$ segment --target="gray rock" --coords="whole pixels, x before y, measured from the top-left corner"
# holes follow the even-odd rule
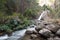
[[[34,31],[28,30],[27,29],[26,34],[32,34],[33,32]]]
[[[35,30],[39,32],[43,27],[44,26],[39,26],[41,27],[36,27]]]
[[[37,35],[33,34],[31,34],[31,39],[34,39],[38,37]]]
[[[47,40],[54,40],[54,38],[50,37],[51,38],[47,38]]]
[[[49,25],[45,22],[42,22],[38,25],[37,26],[35,29],[38,31],[42,29],[43,27],[44,29],[46,25]]]
[[[54,40],[60,40],[60,38],[58,37],[54,37]]]
[[[56,33],[56,34],[60,36],[60,28]]]
[[[56,32],[60,27],[58,25],[51,24],[49,25],[48,25],[45,27],[53,32]]]
[[[26,34],[36,34],[39,33],[35,30],[28,30],[27,29]]]
[[[39,35],[40,34],[45,37],[50,37],[51,31],[47,29],[43,28],[43,29],[39,31]]]
[[[51,32],[50,37],[55,37],[55,34],[52,34]]]

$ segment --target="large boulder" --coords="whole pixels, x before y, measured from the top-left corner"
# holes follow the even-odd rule
[[[27,29],[26,34],[36,34],[39,33],[35,30],[28,30]]]
[[[56,33],[56,34],[60,36],[60,28]]]
[[[54,38],[50,37],[51,38],[47,38],[47,40],[54,40]]]
[[[27,29],[26,34],[32,34],[33,32],[34,31],[28,30]]]
[[[37,35],[33,34],[31,34],[31,39],[34,39],[38,37]]]
[[[43,28],[43,27],[44,26],[39,26],[34,29],[38,32]]]
[[[47,29],[43,28],[43,29],[39,31],[39,34],[45,37],[50,37],[51,31]]]
[[[26,34],[22,39],[23,40],[46,40],[44,38],[40,37],[35,34],[31,34],[31,35]]]
[[[60,27],[58,25],[54,24],[49,24],[51,25],[46,25],[48,26],[44,27],[50,30],[55,33]]]
[[[58,37],[53,37],[55,38],[49,37],[51,38],[47,38],[47,40],[60,40],[60,38]]]
[[[54,37],[54,40],[60,40],[60,38],[58,37]]]

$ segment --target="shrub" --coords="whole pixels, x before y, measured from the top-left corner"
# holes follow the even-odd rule
[[[9,29],[11,29],[6,25],[0,25],[0,30],[1,30],[4,31],[2,30],[7,31]]]
[[[26,9],[24,13],[24,16],[28,17],[29,19],[36,18],[37,14],[37,12],[35,10],[31,9]]]

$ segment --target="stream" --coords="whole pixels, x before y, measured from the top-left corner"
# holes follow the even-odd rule
[[[7,34],[3,36],[0,36],[0,40],[17,40],[21,38],[25,35],[26,30],[35,30],[35,28],[36,26],[35,25],[31,25],[31,26],[35,26],[33,27],[27,27],[27,29],[25,29],[13,32],[12,34],[13,35],[9,37]]]
[[[29,25],[31,26],[27,27],[27,29],[25,29],[13,32],[12,35],[13,36],[8,36],[7,34],[3,36],[0,36],[0,40],[19,40],[17,39],[21,40],[21,39],[25,34],[26,30],[35,30],[35,27],[37,26],[33,25]],[[45,15],[46,15],[48,11],[43,11],[38,19],[37,18],[38,21],[42,19],[41,18],[45,17]]]

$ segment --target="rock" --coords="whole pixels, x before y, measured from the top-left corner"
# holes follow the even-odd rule
[[[31,39],[34,39],[38,37],[37,35],[33,34],[31,34]]]
[[[55,37],[55,35],[51,33],[50,36],[51,37]]]
[[[40,27],[36,27],[35,30],[39,32],[43,27],[41,25]]]
[[[21,39],[24,40],[44,40],[44,38],[40,37],[38,37],[38,36],[34,34],[28,35],[27,34]]]
[[[31,27],[29,28],[33,28],[37,26],[33,24],[29,26]]]
[[[60,40],[60,38],[59,37],[55,37],[53,38],[51,37],[46,40]]]
[[[54,38],[50,37],[51,38],[47,38],[47,40],[54,40]]]
[[[26,34],[32,34],[33,32],[34,31],[28,30],[27,29]]]
[[[60,28],[56,33],[56,34],[60,36]]]
[[[23,38],[21,39],[24,40],[31,40],[31,39],[29,34],[25,34]],[[20,38],[19,40],[21,40]]]
[[[36,34],[39,33],[35,30],[34,29],[33,34]]]
[[[4,32],[0,32],[0,36],[2,36],[6,34]]]
[[[58,37],[54,37],[54,40],[60,40],[60,38]]]
[[[26,34],[36,34],[39,33],[35,30],[28,30],[27,29]]]
[[[50,37],[51,31],[47,29],[43,28],[43,29],[39,31],[39,35],[40,34],[45,37]]]
[[[46,28],[44,27],[48,24],[46,24],[42,22],[43,23],[41,23],[38,25],[37,26],[35,29],[36,31],[40,31],[42,28]]]
[[[37,25],[37,27],[35,29],[38,31],[42,29],[42,28],[46,28],[44,27],[52,23],[44,21]]]
[[[50,24],[51,25],[46,25],[48,26],[44,27],[50,30],[55,33],[60,27],[58,25]]]
[[[52,22],[43,21],[40,23],[46,26],[51,24]]]

